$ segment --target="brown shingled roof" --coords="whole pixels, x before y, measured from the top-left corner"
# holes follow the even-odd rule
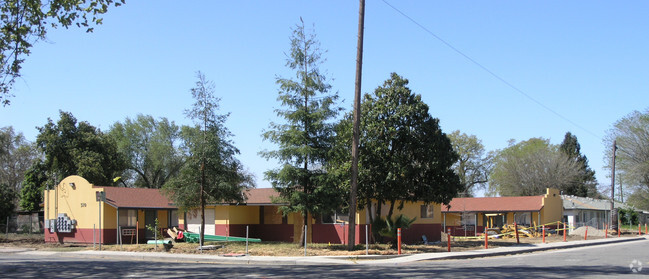
[[[447,205],[442,205],[442,211],[445,212],[515,212],[536,211],[540,211],[543,206],[542,202],[544,196],[521,196],[517,197],[492,197],[470,198],[455,198],[450,203],[450,210]]]
[[[94,186],[99,188],[103,188],[106,194],[106,202],[117,208],[140,208],[163,209],[174,209],[178,208],[158,189],[140,188],[107,187],[105,186]]]
[[[245,192],[247,198],[246,203],[250,205],[257,204],[273,204],[272,197],[278,197],[279,193],[273,188],[258,188],[254,189],[250,189]]]

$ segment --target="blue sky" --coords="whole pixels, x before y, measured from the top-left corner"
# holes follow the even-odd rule
[[[394,72],[410,80],[410,89],[421,95],[446,133],[456,130],[478,136],[488,151],[504,148],[510,138],[519,141],[541,136],[558,145],[568,130],[576,135],[601,184],[610,184],[603,157],[608,147],[603,145],[602,138],[614,122],[635,110],[643,111],[649,107],[649,1],[386,1],[463,53],[562,117],[558,116],[510,87],[450,48],[380,0],[367,0],[362,91],[371,92]],[[74,116],[106,131],[113,123],[142,114],[168,118],[179,124],[191,124],[182,112],[193,104],[189,90],[196,81],[195,72],[199,70],[216,83],[222,111],[232,113],[226,125],[233,132],[235,145],[241,150],[240,159],[257,178],[257,187],[270,187],[263,179],[263,172],[278,165],[257,156],[258,151],[275,148],[259,136],[271,121],[278,121],[273,109],[278,108],[276,76],[292,77],[293,73],[284,67],[291,29],[302,17],[308,27],[314,26],[327,60],[320,68],[332,78],[331,85],[344,101],[341,106],[350,111],[353,100],[358,13],[358,1],[194,1],[128,1],[126,5],[109,10],[102,25],[89,34],[75,28],[50,30],[47,41],[38,42],[23,66],[21,79],[17,81],[11,106],[0,108],[0,126],[12,126],[33,142],[37,134],[35,127],[45,125],[48,117],[58,121],[58,110],[73,112]]]

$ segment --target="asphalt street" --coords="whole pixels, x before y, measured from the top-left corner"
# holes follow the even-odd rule
[[[112,258],[108,259],[81,257],[77,255],[50,257],[33,253],[0,253],[0,274],[7,278],[127,278],[131,277],[144,278],[608,278],[612,277],[633,278],[649,278],[649,241],[637,241],[633,242],[548,251],[526,254],[472,259],[423,261],[375,266],[369,265],[277,265],[180,263]],[[638,272],[633,272],[630,265]]]

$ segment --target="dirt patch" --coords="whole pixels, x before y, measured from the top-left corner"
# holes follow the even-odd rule
[[[605,232],[604,230],[600,230],[594,227],[587,226],[583,226],[573,230],[568,234],[572,236],[574,235],[584,237],[587,232],[588,237],[595,236],[599,237],[603,237],[605,236]]]
[[[0,236],[0,246],[32,248],[39,250],[56,251],[68,251],[93,250],[93,245],[67,243],[63,244],[45,243],[42,235],[10,235],[9,240],[4,236]],[[248,254],[255,256],[304,256],[304,248],[292,243],[263,242],[261,243],[249,243]],[[340,244],[307,244],[307,256],[348,256],[365,255],[365,245],[357,245],[353,251],[347,251],[347,246]],[[203,254],[221,255],[246,253],[246,247],[245,242],[209,242],[205,245],[217,245],[218,249],[201,251]],[[432,244],[402,245],[402,254],[434,253],[447,251],[447,243],[438,242]],[[145,252],[164,251],[163,245],[143,244],[126,244],[124,245],[102,245],[103,250],[120,251]],[[489,248],[513,246],[540,243],[544,240],[540,237],[534,238],[520,237],[520,244],[517,244],[515,238],[501,239],[489,239]],[[451,241],[451,251],[463,251],[484,249],[484,239],[477,240]],[[198,244],[192,243],[175,243],[168,253],[177,254],[197,254],[201,252],[198,248]],[[397,255],[397,250],[392,248],[387,244],[370,244],[367,254],[374,255]],[[546,242],[563,242],[563,236],[559,235],[546,236]],[[568,235],[567,241],[584,240],[582,235]],[[596,239],[604,237],[593,236],[589,227],[588,239]]]

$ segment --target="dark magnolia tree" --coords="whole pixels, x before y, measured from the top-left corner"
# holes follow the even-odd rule
[[[49,179],[57,182],[70,175],[79,175],[96,185],[112,185],[114,177],[121,176],[126,167],[126,161],[117,150],[117,143],[98,129],[84,121],[79,122],[71,113],[60,111],[60,118],[55,124],[50,118],[45,126],[37,128],[40,132],[35,143],[45,157],[43,163]]]
[[[252,177],[246,173],[240,161],[235,157],[239,152],[230,139],[231,135],[225,124],[228,115],[218,114],[219,104],[220,99],[214,96],[215,87],[213,82],[207,80],[202,73],[198,72],[196,86],[190,90],[195,101],[191,109],[185,111],[186,115],[195,122],[195,128],[183,127],[186,138],[187,161],[180,170],[179,174],[164,185],[164,190],[179,207],[185,210],[200,209],[201,221],[200,241],[203,243],[205,227],[205,208],[206,204],[238,202],[244,199],[243,191],[254,186]]]
[[[558,145],[552,145],[548,140],[540,138],[532,138],[528,140],[516,143],[512,140],[507,148],[497,151],[493,160],[493,168],[489,181],[489,194],[504,196],[525,196],[540,195],[545,193],[546,188],[556,188],[565,192],[575,180],[579,178],[582,173],[582,165],[560,150]]]
[[[124,0],[95,0],[91,1],[59,0],[42,1],[38,0],[10,0],[0,2],[0,103],[8,105],[12,96],[11,89],[16,78],[19,78],[22,64],[31,51],[32,46],[36,41],[45,39],[49,27],[55,28],[59,26],[67,28],[71,26],[86,28],[86,32],[92,32],[95,26],[102,23],[101,15],[106,13],[110,5],[119,6],[124,3]]]
[[[278,145],[278,150],[261,152],[263,157],[276,159],[282,164],[279,168],[266,171],[264,176],[280,194],[279,198],[288,205],[280,207],[284,214],[297,211],[303,215],[305,225],[309,214],[317,214],[330,212],[340,205],[341,192],[336,190],[335,184],[331,182],[331,176],[325,171],[333,139],[333,125],[330,121],[336,116],[338,109],[334,107],[338,96],[330,92],[331,88],[319,67],[323,61],[319,44],[314,33],[307,33],[302,22],[293,29],[290,50],[285,64],[296,73],[293,79],[278,77],[275,82],[279,85],[278,99],[284,108],[276,110],[277,115],[286,121],[282,123],[270,123],[268,130],[264,131],[263,138]],[[304,238],[305,231],[302,227],[300,239]]]
[[[632,194],[629,198],[629,202],[640,208],[648,209],[649,203],[649,108],[643,112],[635,111],[626,116],[614,123],[612,128],[608,130],[604,142],[605,146],[610,147],[615,140],[617,146],[616,159],[616,172],[622,173],[625,180],[625,184],[630,186],[633,190]],[[607,148],[605,155],[605,159],[609,170],[612,156],[611,148]]]
[[[572,160],[576,161],[580,169],[580,173],[574,180],[569,182],[564,189],[564,194],[585,197],[591,197],[598,198],[600,196],[597,190],[597,181],[595,177],[595,173],[588,165],[588,160],[585,155],[581,154],[580,145],[578,142],[577,137],[569,132],[567,132],[562,143],[559,148],[565,154]]]
[[[490,170],[490,159],[485,155],[483,143],[474,135],[468,135],[457,130],[448,135],[453,146],[453,150],[458,154],[458,160],[453,166],[454,171],[458,176],[462,185],[464,185],[465,190],[460,195],[464,197],[470,197],[474,195],[475,189],[485,189],[487,184]]]
[[[171,121],[163,117],[157,120],[151,116],[139,115],[134,119],[127,118],[123,123],[117,121],[111,128],[109,134],[116,142],[120,153],[127,159],[127,171],[121,181],[126,181],[129,186],[152,188],[160,188],[173,177],[177,175],[186,159],[184,150],[182,150],[184,140],[180,128]]]
[[[395,206],[402,207],[404,201],[422,201],[426,203],[447,203],[465,189],[451,167],[458,159],[458,155],[453,150],[451,142],[439,126],[439,120],[430,115],[428,106],[421,100],[421,96],[412,92],[407,86],[409,81],[393,72],[390,78],[375,90],[373,94],[366,94],[362,105],[361,132],[359,154],[359,205],[368,207],[370,213],[372,201],[377,201],[377,213],[381,212],[382,203],[389,203],[389,212],[386,218],[390,220]],[[371,221],[376,218],[370,214]]]

